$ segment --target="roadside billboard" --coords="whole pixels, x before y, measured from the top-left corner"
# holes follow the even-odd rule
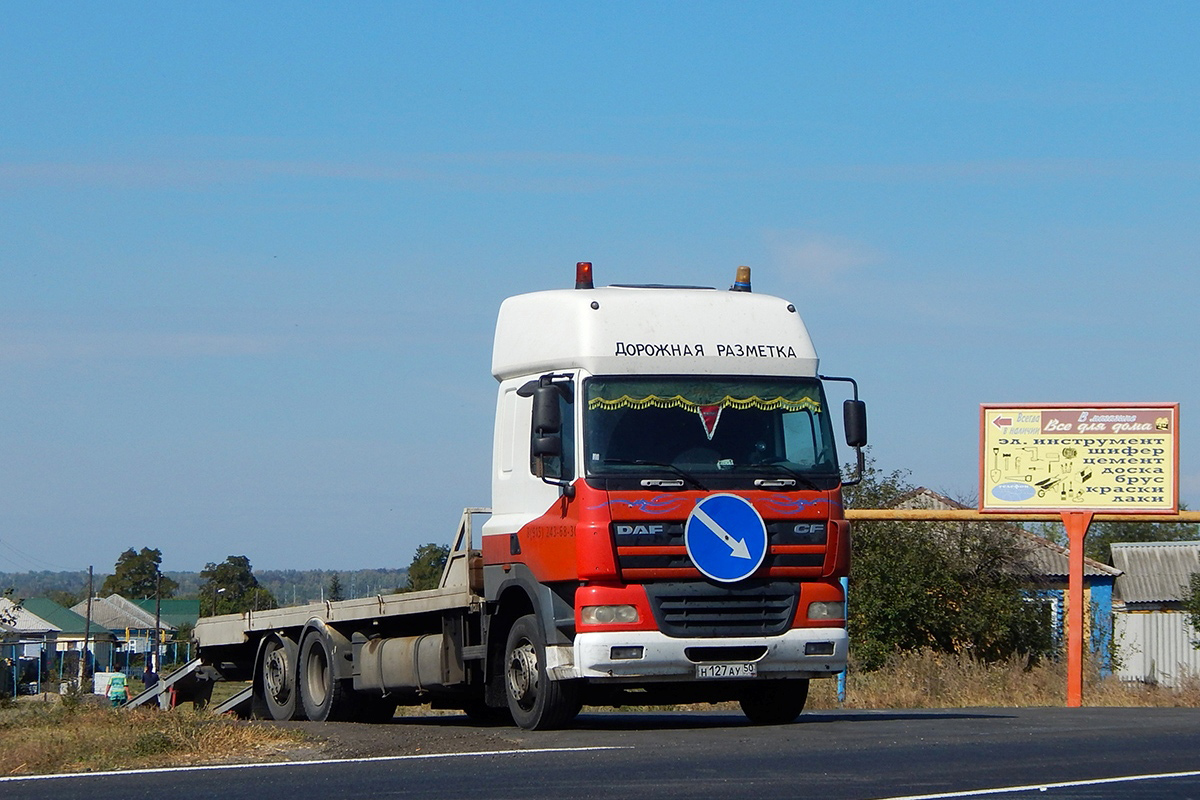
[[[980,512],[1033,513],[1057,513],[1067,511],[1174,514],[1178,512],[1178,404],[1084,404],[1080,405],[982,404],[980,415],[980,482],[979,505]]]

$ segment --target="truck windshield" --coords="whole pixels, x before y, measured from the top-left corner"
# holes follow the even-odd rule
[[[830,421],[821,385],[816,379],[794,378],[751,379],[734,377],[698,378],[593,377],[586,381],[585,444],[587,474],[614,476],[679,471],[693,476],[747,473],[836,476],[838,472]]]

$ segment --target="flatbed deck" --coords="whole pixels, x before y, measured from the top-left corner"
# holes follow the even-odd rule
[[[491,513],[488,508],[466,508],[463,514],[441,577],[439,588],[421,591],[397,593],[338,601],[313,602],[302,605],[202,618],[197,621],[194,635],[201,648],[244,644],[256,633],[303,626],[313,618],[332,623],[441,612],[458,609],[477,612],[483,604],[479,554],[472,546],[473,516]]]

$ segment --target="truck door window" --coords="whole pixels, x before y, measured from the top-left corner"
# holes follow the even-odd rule
[[[573,480],[574,476],[575,431],[574,404],[568,401],[567,397],[574,397],[574,381],[563,381],[562,384],[566,391],[558,399],[561,428],[562,456],[540,458],[542,468],[539,473],[539,458],[535,456],[533,446],[536,433],[530,424],[530,473],[536,476],[554,479]]]

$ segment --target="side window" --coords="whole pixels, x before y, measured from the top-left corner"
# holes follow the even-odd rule
[[[574,480],[575,450],[575,429],[574,404],[568,398],[574,398],[574,381],[567,381],[562,383],[567,391],[558,397],[559,414],[561,422],[561,456],[544,456],[539,459],[534,453],[534,445],[536,434],[530,417],[530,471],[534,476],[555,479]]]
[[[783,414],[787,458],[790,462],[809,468],[816,466],[825,446],[820,440],[820,427],[816,424],[812,413],[808,411],[797,411]]]

